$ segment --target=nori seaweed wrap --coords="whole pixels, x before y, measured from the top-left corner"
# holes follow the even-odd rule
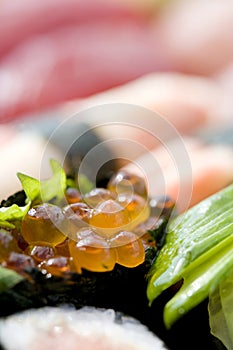
[[[133,195],[128,204],[128,194],[124,197],[125,189],[121,194],[121,207],[117,214],[103,214],[97,207],[107,202],[107,205],[114,206],[116,201],[116,196],[113,189],[114,181],[110,181],[109,189],[99,188],[91,189],[91,185],[86,179],[81,190],[77,188],[73,179],[66,177],[64,186],[60,184],[64,172],[56,161],[52,161],[53,175],[50,187],[58,184],[63,187],[65,198],[58,198],[57,194],[50,188],[45,195],[47,203],[43,203],[43,195],[32,194],[39,182],[23,174],[18,175],[22,183],[24,190],[18,192],[0,203],[4,214],[11,210],[15,205],[19,208],[26,208],[20,218],[11,216],[0,225],[0,242],[3,246],[0,250],[1,270],[9,271],[9,277],[13,283],[0,283],[0,316],[5,316],[31,307],[54,306],[65,304],[71,304],[78,308],[86,305],[114,309],[136,317],[143,314],[148,305],[146,296],[147,274],[162,244],[166,230],[166,224],[174,208],[174,203],[166,198],[158,198],[156,205],[151,206],[146,196],[144,184],[140,186],[141,193]],[[71,224],[71,231],[76,229],[83,234],[83,228],[79,231],[80,217],[86,231],[94,226],[98,235],[98,244],[100,236],[107,242],[108,246],[92,246],[88,252],[88,247],[83,245],[79,235],[79,243],[81,250],[77,250],[79,258],[84,260],[80,266],[74,263],[75,258],[71,255],[77,242],[71,236],[58,238],[57,229],[43,211],[41,220],[41,210],[45,211],[56,208],[55,217],[59,220],[60,211],[68,217],[68,222],[75,217],[78,221]],[[95,263],[98,249],[106,255],[110,251],[114,256],[114,261],[107,262],[103,267]],[[34,238],[35,234],[40,236],[40,227],[48,232],[52,238]],[[125,218],[130,210],[134,215],[136,224],[132,226]],[[88,219],[90,223],[96,213],[94,225],[87,224],[86,214],[90,209],[92,217]],[[83,251],[88,254],[88,259],[93,261],[92,265],[88,264],[83,257]],[[138,183],[142,180],[135,177],[132,181],[137,182],[135,192],[139,188]],[[109,232],[108,223],[112,224],[113,231]],[[118,228],[116,220],[120,222]],[[128,249],[122,250],[122,246]],[[134,257],[130,258],[132,252]],[[51,192],[48,198],[48,191]],[[58,215],[57,208],[60,210]],[[20,276],[18,279],[13,277]]]
[[[87,306],[109,309],[134,317],[144,324],[165,342],[171,350],[180,350],[188,348],[185,339],[193,337],[193,326],[199,334],[188,345],[189,349],[195,349],[201,344],[210,350],[224,349],[221,343],[212,337],[209,331],[208,315],[205,301],[180,320],[169,331],[164,327],[163,316],[164,305],[180,286],[173,286],[166,291],[149,306],[146,291],[150,269],[165,241],[167,224],[171,215],[176,215],[174,202],[168,198],[164,197],[149,199],[143,186],[139,186],[138,179],[130,178],[134,190],[129,200],[128,189],[122,186],[118,195],[118,203],[122,208],[116,222],[116,215],[103,215],[103,203],[107,202],[105,208],[116,209],[114,187],[116,175],[105,188],[94,188],[86,179],[82,179],[77,187],[76,179],[65,176],[64,171],[56,161],[51,162],[53,174],[51,179],[41,182],[26,175],[17,174],[24,189],[2,201],[0,208],[0,242],[2,246],[0,250],[0,317],[5,317],[23,310],[48,306],[58,306],[71,305],[77,309]],[[68,218],[70,234],[65,230],[64,240],[57,234],[57,227],[54,228],[53,215],[47,222],[43,214],[55,209],[55,218]],[[47,242],[43,235],[36,241],[37,232],[41,235],[36,225],[39,221],[46,224],[51,235]],[[102,265],[95,252],[99,250],[104,258],[110,256]],[[127,214],[129,210],[135,221],[134,225],[127,221]],[[128,174],[120,174],[123,178],[129,180]],[[78,252],[78,259],[74,258],[75,248]],[[128,256],[125,251],[122,247],[128,246]],[[90,251],[86,242],[91,242]],[[94,234],[90,230],[95,227]],[[89,254],[85,260],[85,252]],[[77,230],[79,234],[75,236]]]

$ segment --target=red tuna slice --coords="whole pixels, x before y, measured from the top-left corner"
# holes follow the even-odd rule
[[[82,98],[107,89],[127,82],[150,72],[167,69],[166,59],[161,50],[161,43],[156,38],[155,32],[150,30],[150,25],[129,20],[121,20],[121,24],[111,19],[101,22],[97,22],[57,29],[45,36],[37,36],[16,49],[2,60],[0,67],[0,121],[8,121],[26,113],[40,110],[74,98]]]
[[[86,23],[91,24],[95,21],[101,21],[105,19],[114,20],[118,19],[120,21],[127,18],[138,20],[137,19],[141,15],[131,7],[130,9],[122,5],[115,2],[104,0],[48,0],[44,1],[38,0],[17,0],[13,2],[9,1],[1,1],[0,22],[0,56],[8,52],[23,41],[37,34],[44,34],[58,27],[69,25]]]

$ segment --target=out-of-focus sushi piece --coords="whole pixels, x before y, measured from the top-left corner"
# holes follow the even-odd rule
[[[53,348],[57,350],[73,350],[77,349],[88,350],[118,350],[122,349],[129,350],[159,350],[168,349],[160,339],[137,320],[117,313],[112,309],[99,309],[88,307],[77,310],[70,308],[58,308],[46,307],[39,309],[32,309],[22,313],[16,314],[0,321],[0,342],[4,349],[9,350],[45,350]]]

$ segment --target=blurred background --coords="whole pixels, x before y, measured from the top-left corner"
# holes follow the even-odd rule
[[[233,140],[233,3],[220,0],[163,0],[44,0],[1,0],[0,5],[0,160],[1,164],[0,181],[0,200],[21,188],[15,175],[17,171],[24,172],[36,177],[42,173],[45,178],[50,170],[45,167],[41,168],[41,159],[46,155],[47,160],[52,157],[62,161],[71,133],[81,135],[87,122],[91,130],[86,138],[79,142],[80,157],[84,156],[93,145],[106,139],[121,137],[137,142],[144,147],[145,153],[152,152],[158,160],[162,158],[161,166],[165,179],[167,193],[176,198],[181,186],[186,187],[191,184],[193,188],[190,206],[233,181],[232,144]],[[108,117],[101,114],[89,117],[77,118],[70,123],[65,122],[73,115],[92,107],[109,103],[125,103],[144,107],[158,114],[174,127],[181,136],[190,158],[193,175],[180,184],[174,172],[175,165],[166,160],[168,156],[154,138],[144,134],[141,130],[120,125],[118,129],[109,127],[93,131],[92,125],[108,122]],[[142,165],[146,156],[142,150],[130,153],[130,160],[139,159]],[[145,159],[146,174],[157,178],[152,164],[147,164]],[[48,146],[47,141],[59,126],[59,133]],[[118,160],[115,168],[128,165]],[[149,191],[153,196],[158,190],[156,186]],[[110,147],[109,152],[115,157],[115,149]],[[134,124],[134,115],[128,117]]]

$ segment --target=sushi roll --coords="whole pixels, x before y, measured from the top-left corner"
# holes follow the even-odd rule
[[[0,318],[31,308],[40,308],[46,306],[59,306],[63,304],[71,303],[78,309],[86,305],[100,308],[113,309],[130,315],[142,321],[148,308],[148,301],[146,296],[147,274],[163,243],[166,232],[165,228],[174,208],[174,201],[164,197],[151,200],[147,195],[146,186],[140,177],[122,171],[112,176],[105,188],[92,188],[87,178],[78,188],[74,179],[65,175],[64,171],[56,161],[52,161],[51,165],[54,173],[50,179],[41,182],[24,174],[18,174],[24,189],[1,203],[0,214],[0,282]]]
[[[32,342],[20,330],[29,328],[22,322],[26,314],[30,328],[28,334],[42,333],[41,339],[51,339],[43,336],[49,328],[43,322],[55,313],[56,321],[60,318],[57,313],[62,312],[64,318],[70,318],[83,312],[83,307],[88,307],[93,312],[112,313],[114,321],[106,323],[119,323],[119,315],[128,315],[147,327],[150,332],[160,339],[172,350],[186,350],[187,344],[182,335],[193,338],[193,324],[199,336],[194,338],[188,346],[190,350],[198,348],[201,340],[202,347],[211,350],[221,349],[209,332],[209,324],[206,304],[207,300],[185,315],[170,330],[166,329],[163,319],[163,308],[180,287],[179,283],[166,290],[149,305],[147,294],[148,281],[166,243],[169,233],[170,219],[177,216],[175,202],[166,196],[149,198],[145,186],[139,177],[121,170],[108,181],[106,188],[94,188],[84,178],[78,188],[74,178],[67,177],[58,163],[53,161],[52,166],[53,174],[51,178],[41,182],[24,174],[18,174],[24,189],[1,202],[0,213],[0,338],[3,349],[20,349],[13,339],[11,348],[8,334],[17,334],[13,328],[7,328],[8,320],[18,320],[19,337],[25,342]],[[98,342],[102,336],[97,336],[97,343],[104,349],[118,349],[123,346],[132,350],[141,349],[132,345],[120,343],[111,347]],[[28,347],[33,350],[46,349],[47,343],[43,344],[38,335],[34,347]],[[64,335],[71,332],[65,328],[64,333],[59,324],[52,330],[61,330]],[[58,335],[50,341],[58,342],[57,350],[61,343]],[[73,346],[76,330],[70,337]],[[73,309],[64,309],[64,305],[72,305]],[[64,235],[63,222],[69,234]],[[145,349],[158,347],[146,345]],[[99,324],[101,331],[106,329]],[[97,314],[97,320],[103,317]],[[39,326],[41,330],[33,332]],[[26,343],[21,348],[26,350]],[[55,342],[48,347],[56,346]],[[136,339],[135,344],[141,344]]]
[[[168,349],[162,341],[145,326],[133,318],[117,313],[111,309],[99,309],[91,307],[85,307],[78,310],[71,308],[44,307],[40,309],[32,309],[10,316],[5,319],[0,320],[0,342],[3,350],[45,350],[53,348],[57,350],[74,350],[78,349],[87,350],[117,350],[121,349],[130,350],[163,350]]]

